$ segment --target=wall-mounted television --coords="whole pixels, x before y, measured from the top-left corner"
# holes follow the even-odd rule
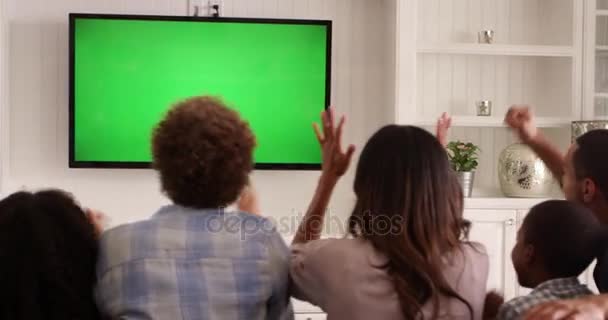
[[[70,61],[69,166],[73,168],[150,168],[151,156],[150,141],[152,130],[174,102],[196,95],[210,95],[222,98],[230,107],[236,109],[250,124],[258,142],[254,155],[257,169],[319,169],[321,157],[319,147],[310,124],[318,120],[320,112],[329,106],[331,70],[331,21],[267,19],[85,14],[73,14],[69,16]]]

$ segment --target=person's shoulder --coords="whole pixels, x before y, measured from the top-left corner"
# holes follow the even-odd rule
[[[102,272],[116,266],[131,260],[136,254],[132,249],[132,243],[137,242],[137,239],[143,237],[147,234],[145,230],[150,229],[150,222],[145,220],[143,221],[120,225],[104,232],[101,236],[99,242],[99,256],[97,264],[98,271]]]
[[[484,264],[485,265],[489,265],[489,256],[486,247],[482,243],[468,241],[461,244],[461,249],[466,259],[473,260],[476,265]]]
[[[321,271],[326,272],[331,270],[326,267],[334,261],[339,261],[343,264],[350,259],[354,252],[356,252],[354,240],[350,239],[327,238],[323,239],[314,240],[303,243],[291,244],[291,259],[292,267],[295,266],[295,270],[304,269]]]
[[[461,246],[464,250],[472,253],[476,255],[484,256],[488,256],[487,249],[485,245],[479,242],[471,241],[466,241],[468,242],[463,242]]]
[[[128,238],[132,237],[136,233],[138,229],[144,229],[150,222],[146,220],[136,222],[123,224],[112,228],[105,231],[101,234],[100,240],[102,244],[106,244],[117,241],[120,242],[124,242]]]
[[[317,251],[321,250],[330,251],[342,251],[347,248],[354,248],[360,246],[357,239],[339,238],[331,237],[333,238],[326,238],[309,241],[305,243],[298,243],[291,246],[293,250],[300,250]]]
[[[498,315],[496,318],[498,320],[506,320],[517,319],[527,310],[534,306],[533,302],[531,298],[527,296],[521,296],[510,300],[504,303],[499,310]]]
[[[292,256],[300,256],[306,258],[317,260],[325,260],[330,259],[336,261],[347,261],[354,260],[366,261],[379,255],[367,240],[356,238],[327,238],[323,239],[315,240],[300,244],[292,244],[291,248]],[[378,257],[378,259],[372,259],[374,260],[378,260],[382,257]]]

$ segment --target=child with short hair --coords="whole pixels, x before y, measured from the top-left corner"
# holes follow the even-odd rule
[[[528,288],[534,288],[530,294],[510,300],[500,308],[497,319],[518,319],[530,309],[539,304],[554,300],[577,298],[593,294],[585,285],[579,282],[578,277],[591,263],[596,257],[600,240],[600,226],[593,213],[581,205],[576,203],[562,200],[550,200],[534,206],[524,220],[517,236],[517,242],[512,252],[512,260],[521,286]]]
[[[97,303],[105,319],[294,319],[289,296],[289,250],[280,234],[269,219],[249,213],[259,213],[259,208],[248,184],[254,163],[253,154],[255,138],[248,123],[222,101],[212,97],[204,96],[191,98],[177,103],[163,118],[152,133],[152,145],[153,166],[158,172],[162,189],[173,204],[161,208],[149,219],[117,227],[104,233],[100,242],[100,256],[97,266],[98,276]],[[238,211],[232,211],[224,208],[238,201]]]

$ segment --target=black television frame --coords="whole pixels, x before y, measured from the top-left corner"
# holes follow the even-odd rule
[[[177,16],[143,15],[101,14],[79,13],[69,13],[69,20],[69,168],[132,169],[142,169],[151,168],[151,162],[89,161],[76,161],[75,156],[75,63],[75,51],[74,40],[76,19],[93,19],[126,20],[178,21],[193,22],[236,23],[286,24],[305,25],[318,25],[327,27],[326,64],[326,76],[325,109],[329,108],[331,101],[331,76],[332,54],[332,20],[284,19],[254,18],[241,18]],[[255,162],[255,169],[262,170],[317,170],[321,169],[321,164],[299,163],[259,163]]]

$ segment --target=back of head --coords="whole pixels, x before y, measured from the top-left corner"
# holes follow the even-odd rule
[[[563,200],[553,200],[544,202],[533,207],[525,218],[522,226],[524,243],[533,246],[535,255],[541,258],[544,269],[554,278],[577,277],[588,267],[598,254],[601,237],[601,226],[591,211],[579,204]]]
[[[97,256],[97,239],[94,228],[81,209],[68,194],[60,191],[43,191],[38,193],[18,192],[0,201],[0,269],[0,318],[20,320],[57,319],[99,319],[93,296],[95,281],[95,264]]]
[[[606,170],[606,164],[608,164],[608,130],[602,129],[590,131],[577,138],[576,143],[578,147],[574,153],[573,158],[575,173],[578,179],[589,178],[594,182],[606,201],[608,201],[608,170]]]
[[[389,258],[388,271],[394,278],[405,318],[413,318],[420,314],[421,307],[428,301],[432,302],[437,312],[439,294],[456,298],[466,303],[449,285],[443,275],[444,257],[460,247],[466,225],[462,217],[462,192],[450,167],[446,152],[434,136],[422,129],[409,126],[390,125],[381,129],[372,136],[362,151],[358,165],[354,185],[357,201],[350,220],[350,230],[353,235],[366,238],[381,252]]]
[[[248,181],[248,176],[253,167],[253,149],[255,145],[255,139],[247,123],[242,120],[236,112],[227,108],[220,100],[209,97],[195,97],[176,104],[154,130],[152,142],[153,165],[159,172],[163,190],[175,204],[193,208],[215,208],[225,206],[236,200],[240,192]]]

